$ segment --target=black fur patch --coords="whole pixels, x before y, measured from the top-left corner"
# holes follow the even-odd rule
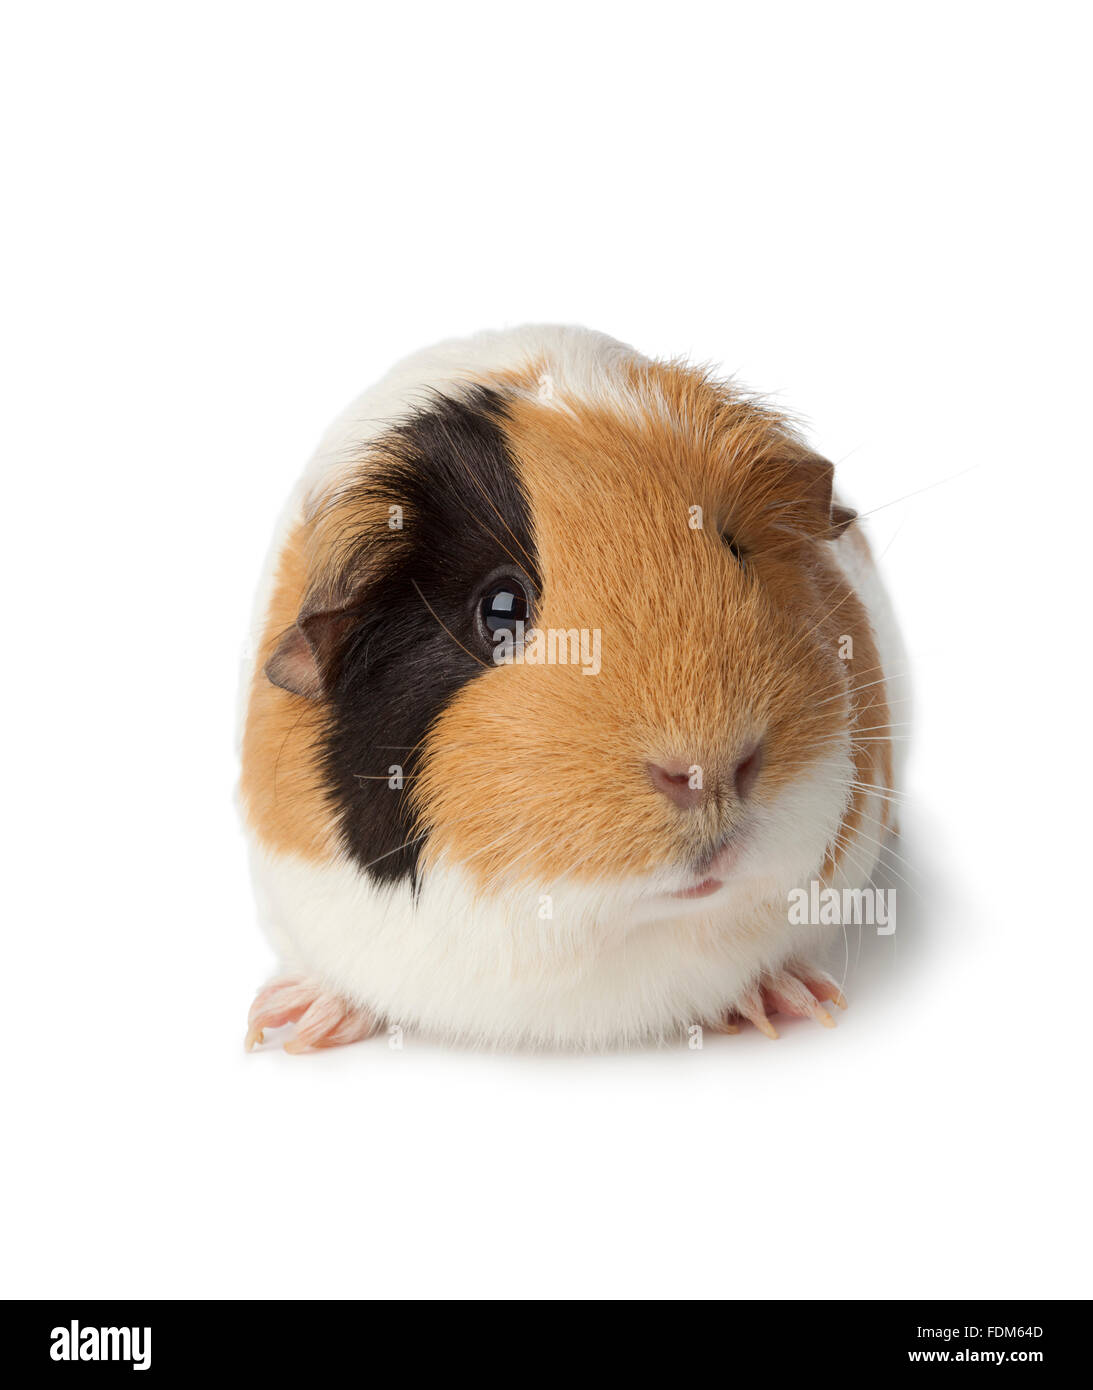
[[[362,546],[391,544],[390,559],[364,596],[361,617],[350,638],[331,697],[324,760],[325,777],[340,810],[343,842],[348,852],[373,880],[384,884],[415,877],[422,841],[415,841],[408,797],[419,762],[418,747],[435,719],[466,682],[486,675],[493,665],[476,634],[475,612],[484,582],[499,569],[526,576],[538,593],[539,577],[528,504],[501,426],[506,406],[498,393],[480,387],[460,401],[438,396],[434,405],[390,432],[375,451],[364,487],[370,495],[405,508],[405,530],[389,537],[360,538]],[[396,764],[403,769],[403,789],[391,789],[388,770]]]

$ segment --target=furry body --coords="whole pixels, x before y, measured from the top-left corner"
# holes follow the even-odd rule
[[[895,624],[860,527],[830,499],[830,471],[776,412],[685,366],[652,362],[609,338],[579,329],[534,327],[441,345],[405,361],[350,406],[325,436],[281,519],[259,593],[243,742],[241,800],[262,919],[285,970],[378,1020],[489,1045],[602,1046],[677,1035],[690,1024],[714,1024],[790,962],[811,961],[824,946],[823,928],[788,923],[788,893],[814,879],[839,887],[864,887],[891,826],[891,796],[899,780],[890,733],[903,663]],[[495,664],[474,637],[477,593],[497,574],[516,574],[530,597],[535,630],[599,634],[603,669],[587,677],[579,664]],[[707,779],[700,803],[684,812],[650,785],[650,768],[700,769]],[[757,780],[744,796],[733,790],[733,771],[748,748],[763,750]]]

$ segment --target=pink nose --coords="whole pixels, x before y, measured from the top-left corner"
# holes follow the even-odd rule
[[[661,764],[647,763],[646,768],[653,786],[681,810],[691,810],[700,805],[706,793],[717,785],[717,776],[711,770],[708,780],[705,770],[697,763],[686,764],[681,760],[671,760]],[[731,776],[731,784],[738,799],[743,801],[754,786],[762,766],[762,745],[758,742],[746,749],[733,768]]]

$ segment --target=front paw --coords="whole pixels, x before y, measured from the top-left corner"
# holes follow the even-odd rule
[[[247,1051],[264,1041],[264,1029],[279,1027],[291,1022],[297,1023],[294,1034],[284,1045],[284,1051],[293,1053],[351,1043],[371,1036],[379,1028],[379,1020],[371,1011],[354,1006],[317,983],[302,977],[281,977],[273,980],[259,991],[250,1009],[245,1044]]]
[[[790,962],[779,970],[764,975],[715,1026],[718,1031],[736,1033],[742,1020],[749,1022],[771,1039],[777,1039],[779,1035],[768,1015],[775,1013],[811,1018],[829,1028],[836,1027],[835,1017],[822,1005],[826,1001],[833,1002],[839,1009],[847,1009],[847,1002],[840,988],[832,978],[819,968],[803,962]]]

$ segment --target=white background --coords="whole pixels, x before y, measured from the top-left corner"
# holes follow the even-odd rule
[[[389,5],[190,3],[10,6],[0,49],[3,112],[5,832],[2,1104],[3,1293],[66,1296],[1087,1296],[1090,937],[1088,826],[1088,112],[1084,7],[1055,4]],[[273,962],[257,927],[233,805],[235,684],[258,570],[281,501],[328,418],[400,355],[444,336],[533,320],[585,322],[654,353],[712,360],[800,413],[871,524],[907,633],[920,699],[895,938],[851,941],[847,1012],[835,1032],[787,1023],[777,1044],[748,1033],[703,1048],[583,1058],[489,1055],[383,1040],[312,1057],[242,1053],[246,1010]]]

